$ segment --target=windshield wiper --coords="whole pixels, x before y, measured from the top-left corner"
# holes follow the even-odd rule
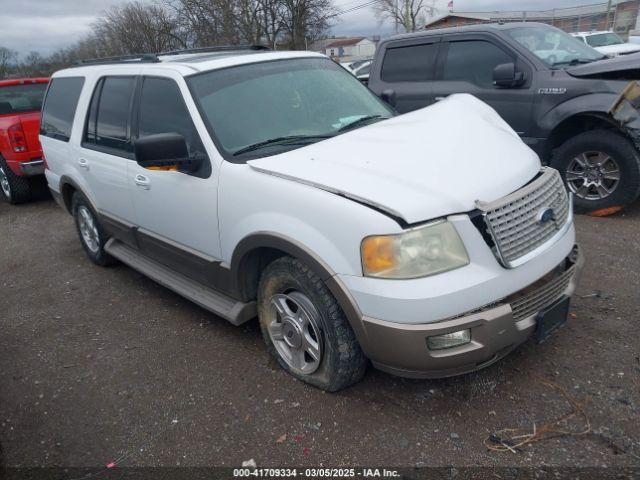
[[[552,67],[555,67],[561,65],[573,66],[581,64],[586,64],[594,62],[600,60],[598,59],[573,59],[569,61],[558,62],[552,63]]]
[[[330,138],[333,135],[328,135],[301,135],[283,136],[265,140],[240,149],[234,152],[232,156],[237,156],[246,153],[257,150],[264,147],[280,144],[295,144],[298,142],[311,143],[313,140]]]
[[[343,132],[351,129],[368,122],[372,120],[381,119],[386,119],[390,117],[384,117],[378,114],[379,115],[370,115],[361,117],[339,128],[337,132]]]

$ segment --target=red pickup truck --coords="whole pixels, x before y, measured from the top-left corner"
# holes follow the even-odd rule
[[[11,203],[15,204],[27,201],[31,198],[32,188],[32,177],[44,174],[45,165],[39,138],[40,112],[44,95],[49,81],[48,77],[21,79],[0,80],[0,193]]]

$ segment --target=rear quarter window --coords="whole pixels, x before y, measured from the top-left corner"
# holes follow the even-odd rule
[[[45,100],[41,122],[41,135],[68,142],[70,137],[74,118],[78,102],[85,79],[82,77],[63,77],[52,79]]]

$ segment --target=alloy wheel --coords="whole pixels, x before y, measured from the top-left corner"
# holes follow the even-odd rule
[[[565,174],[568,187],[573,194],[580,198],[587,200],[601,200],[611,195],[616,189],[620,182],[621,174],[619,166],[613,157],[603,152],[591,151],[579,154],[571,160]]]
[[[270,304],[270,317],[267,325],[269,336],[281,359],[295,372],[306,375],[311,374],[317,370],[322,360],[323,350],[321,331],[319,327],[319,321],[320,315],[309,298],[299,291],[293,291],[286,294],[277,294],[271,297]]]
[[[81,236],[85,244],[90,251],[95,254],[98,253],[100,247],[98,230],[93,215],[86,206],[82,205],[78,209],[78,224]]]
[[[7,199],[11,199],[11,187],[7,176],[5,172],[3,167],[0,167],[0,188]]]

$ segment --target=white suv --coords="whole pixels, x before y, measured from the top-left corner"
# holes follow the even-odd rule
[[[238,326],[257,316],[269,350],[292,376],[332,392],[359,381],[369,360],[378,368],[401,376],[429,378],[456,375],[491,365],[530,337],[542,340],[564,322],[582,261],[575,239],[570,199],[556,170],[541,167],[539,159],[492,109],[470,95],[455,95],[431,107],[398,116],[342,67],[324,56],[306,52],[273,52],[247,48],[150,55],[136,59],[108,60],[55,73],[46,97],[40,137],[46,158],[48,184],[58,202],[74,216],[84,250],[95,264],[106,265],[117,259]]]

